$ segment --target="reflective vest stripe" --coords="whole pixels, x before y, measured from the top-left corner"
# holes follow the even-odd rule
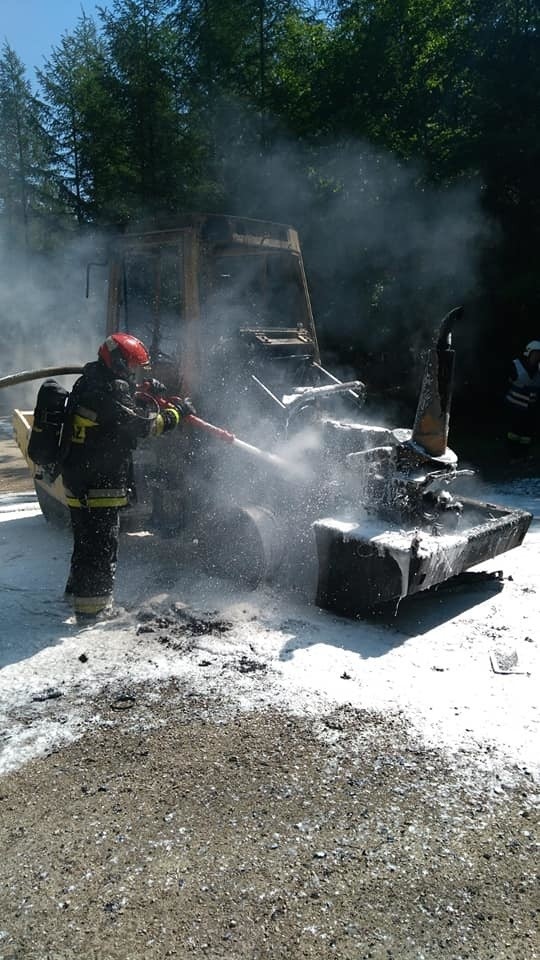
[[[90,428],[94,428],[98,425],[96,421],[87,417],[82,416],[78,413],[75,413],[72,423],[72,434],[71,441],[75,444],[84,444],[86,440],[86,431]]]
[[[128,505],[128,498],[124,488],[114,489],[109,488],[105,489],[90,489],[82,499],[77,497],[69,490],[65,488],[66,502],[69,507],[78,508],[84,507],[93,508],[122,507]]]
[[[91,597],[84,597],[74,596],[73,601],[74,609],[76,613],[87,614],[97,614],[106,608],[111,603],[111,594]]]
[[[519,435],[511,431],[508,431],[507,436],[508,440],[523,445],[528,445],[532,443],[532,438],[528,436],[524,435]]]
[[[529,407],[531,400],[529,395],[529,391],[525,392],[520,391],[513,387],[507,392],[507,400],[514,405],[527,409]]]
[[[107,508],[122,507],[128,505],[128,500],[127,495],[123,497],[111,498],[112,497],[94,498],[89,497],[82,501],[79,499],[70,497],[66,497],[67,506],[75,508]]]
[[[523,411],[526,411],[537,403],[540,390],[540,373],[535,373],[532,377],[521,361],[517,359],[513,361],[516,378],[510,381],[506,396],[506,400],[510,405]]]

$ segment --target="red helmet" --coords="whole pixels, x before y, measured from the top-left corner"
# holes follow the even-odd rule
[[[147,367],[150,363],[150,357],[144,344],[131,334],[115,333],[107,338],[98,350],[98,356],[111,371],[117,375],[126,377],[135,372],[138,367]]]

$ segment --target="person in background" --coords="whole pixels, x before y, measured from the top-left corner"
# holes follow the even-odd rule
[[[109,336],[99,348],[97,361],[88,363],[73,388],[68,403],[67,427],[70,431],[69,445],[62,466],[62,478],[70,514],[74,543],[66,594],[72,598],[74,610],[78,618],[92,618],[112,611],[112,599],[119,538],[119,511],[127,506],[133,472],[132,455],[139,440],[175,429],[183,416],[194,411],[189,401],[175,401],[150,414],[137,406],[135,398],[137,375],[149,370],[150,360],[146,346],[131,334],[115,334]]]
[[[507,427],[506,437],[511,453],[515,457],[527,455],[535,438],[538,434],[539,419],[540,369],[540,340],[532,340],[526,346],[521,356],[513,360],[509,374],[505,403]]]

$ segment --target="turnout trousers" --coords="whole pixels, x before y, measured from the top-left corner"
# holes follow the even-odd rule
[[[92,616],[107,608],[111,604],[117,560],[120,523],[119,518],[119,509],[115,507],[91,508],[82,506],[70,508],[71,521],[74,543],[69,577],[66,592],[72,595],[75,613]]]

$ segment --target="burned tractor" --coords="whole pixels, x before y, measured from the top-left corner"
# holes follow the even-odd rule
[[[444,318],[429,350],[413,429],[391,429],[367,423],[362,412],[366,389],[360,380],[342,381],[322,365],[297,232],[290,226],[234,217],[191,215],[172,229],[129,231],[112,241],[109,250],[107,332],[131,332],[149,346],[154,376],[164,383],[169,395],[191,396],[200,417],[189,417],[185,431],[140,446],[136,460],[138,503],[130,512],[129,524],[181,542],[186,556],[211,569],[255,584],[271,577],[293,588],[311,583],[317,604],[351,616],[431,587],[521,543],[532,517],[523,511],[506,509],[458,495],[461,471],[454,453],[447,447],[454,361],[451,332],[461,313],[460,307]],[[35,478],[43,513],[50,516],[63,502],[62,488]],[[15,411],[15,426],[21,449],[26,453],[30,415]]]

